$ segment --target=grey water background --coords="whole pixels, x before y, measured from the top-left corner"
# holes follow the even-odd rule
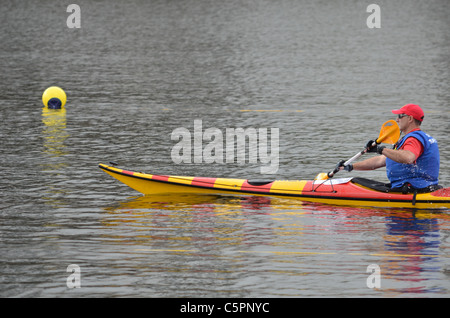
[[[414,102],[426,110],[422,128],[437,139],[441,150],[440,184],[450,187],[449,164],[450,43],[449,28],[450,3],[445,0],[417,1],[376,1],[381,9],[381,29],[369,29],[366,24],[368,1],[137,1],[76,1],[81,9],[81,29],[67,28],[67,2],[49,1],[2,1],[0,5],[0,154],[1,169],[0,190],[0,297],[448,297],[450,293],[449,211],[436,213],[320,206],[279,199],[178,196],[145,198],[97,169],[98,162],[118,161],[123,168],[151,173],[244,178],[311,179],[318,173],[330,171],[339,160],[351,157],[378,134],[382,122],[394,118],[390,110]],[[173,164],[170,153],[175,143],[170,137],[173,130],[182,126],[192,131],[194,119],[202,119],[203,128],[280,128],[280,154],[277,175],[260,175],[260,164]],[[61,86],[68,95],[66,112],[44,113],[40,96],[51,85]],[[381,268],[381,289],[367,288],[368,266],[375,263]],[[81,267],[81,288],[69,289],[66,284],[70,263]],[[386,181],[384,169],[360,175]],[[341,172],[344,177],[361,174]]]

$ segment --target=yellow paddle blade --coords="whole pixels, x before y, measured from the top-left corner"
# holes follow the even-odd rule
[[[327,173],[320,173],[313,179],[316,180],[327,180],[329,178]]]
[[[395,144],[398,140],[400,136],[400,130],[398,124],[393,120],[389,120],[382,125],[379,136],[375,142],[380,143]]]

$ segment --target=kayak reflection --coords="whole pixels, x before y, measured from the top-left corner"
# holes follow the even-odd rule
[[[145,226],[149,230],[145,236],[139,236],[143,239],[153,239],[165,229],[176,227],[185,229],[178,232],[170,231],[170,240],[189,240],[206,236],[198,231],[205,231],[214,234],[208,235],[208,240],[225,241],[229,243],[232,241],[243,242],[248,234],[255,240],[256,236],[261,236],[260,242],[264,242],[268,235],[274,235],[274,228],[261,224],[257,231],[253,230],[258,226],[254,222],[258,215],[273,216],[279,211],[301,214],[298,210],[298,202],[289,202],[290,200],[275,199],[270,197],[250,196],[243,197],[212,195],[154,195],[134,197],[105,209],[109,216],[102,221],[106,226],[120,226],[126,223],[140,230]],[[247,231],[245,226],[252,222],[251,230]]]
[[[383,295],[387,297],[408,293],[414,294],[429,293],[446,293],[444,289],[430,286],[430,272],[440,273],[448,271],[446,260],[447,255],[442,251],[441,246],[446,244],[441,241],[446,237],[447,233],[441,233],[441,228],[446,229],[450,223],[450,214],[446,211],[403,209],[386,209],[343,207],[331,207],[324,205],[316,205],[315,210],[323,212],[322,218],[331,213],[337,218],[341,219],[339,232],[352,230],[347,227],[350,223],[354,229],[359,222],[366,224],[367,236],[375,243],[378,239],[376,232],[379,224],[378,220],[384,221],[380,224],[384,224],[383,245],[371,246],[372,252],[366,250],[353,252],[357,255],[367,255],[376,257],[374,263],[380,265],[383,279],[382,287]],[[361,232],[361,227],[356,229]]]
[[[439,237],[439,222],[450,222],[450,215],[444,212],[437,212],[433,210],[420,210],[335,206],[317,203],[300,202],[294,199],[254,196],[246,196],[198,195],[163,195],[135,196],[104,209],[111,217],[103,220],[112,226],[125,222],[138,223],[143,222],[148,224],[155,220],[160,221],[163,217],[169,220],[181,222],[203,222],[210,221],[217,225],[220,220],[231,220],[230,227],[236,228],[236,224],[243,225],[259,215],[269,216],[273,220],[283,220],[283,216],[309,216],[328,223],[331,215],[334,225],[335,234],[343,234],[357,230],[363,230],[372,231],[371,223],[375,219],[383,219],[386,251],[393,254],[406,255],[424,252],[426,248],[435,248],[436,242],[427,238]],[[393,244],[402,240],[411,244]],[[295,222],[300,223],[302,218],[296,218]],[[418,238],[418,247],[413,243]],[[427,240],[419,238],[426,236]],[[365,227],[360,227],[362,222]]]
[[[128,246],[127,252],[140,259],[149,257],[148,265],[151,270],[188,273],[201,272],[227,273],[231,290],[240,284],[242,277],[250,279],[257,269],[276,280],[294,278],[291,285],[290,280],[285,283],[295,289],[294,281],[301,281],[307,277],[320,280],[324,273],[338,272],[351,282],[360,276],[355,270],[364,271],[369,264],[379,264],[383,275],[382,290],[384,294],[393,295],[404,292],[440,292],[428,286],[430,272],[442,273],[445,257],[439,249],[441,237],[440,228],[449,228],[450,218],[448,214],[419,210],[342,207],[300,202],[296,200],[256,196],[241,197],[212,195],[163,195],[133,197],[106,208],[102,223],[105,229],[103,233],[106,242]],[[264,280],[254,280],[256,284],[264,285]]]

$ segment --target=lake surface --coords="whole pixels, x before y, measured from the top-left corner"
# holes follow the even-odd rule
[[[0,187],[0,297],[448,297],[450,293],[450,211],[416,211],[323,206],[276,198],[211,196],[174,196],[144,197],[99,170],[98,163],[118,162],[122,168],[158,174],[243,178],[311,179],[321,172],[331,171],[339,160],[349,158],[378,135],[382,123],[395,117],[390,111],[411,102],[421,105],[426,113],[422,129],[438,140],[441,155],[440,184],[450,187],[450,79],[449,2],[445,0],[423,1],[377,1],[381,9],[381,29],[371,29],[366,26],[367,5],[358,1],[77,1],[81,9],[81,29],[67,28],[67,4],[49,1],[16,1],[1,4],[0,63],[0,160],[2,168]],[[171,151],[176,143],[170,136],[177,127],[194,132],[194,120],[202,120],[202,129],[215,128],[224,133],[227,128],[279,129],[279,164],[275,175],[261,175],[262,162],[174,163]],[[64,111],[43,110],[41,95],[51,85],[61,86],[69,97]],[[68,288],[68,265],[76,265],[81,269],[80,288]],[[360,173],[340,172],[342,176],[361,176],[387,182],[385,170]],[[380,269],[380,288],[368,287],[373,263]]]

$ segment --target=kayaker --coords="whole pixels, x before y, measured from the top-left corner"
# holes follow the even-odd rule
[[[392,189],[400,189],[404,192],[414,191],[416,189],[429,189],[438,184],[439,166],[440,158],[439,151],[436,139],[427,134],[420,129],[421,124],[424,118],[424,112],[418,105],[412,104],[407,104],[397,110],[392,110],[392,113],[397,114],[397,122],[401,131],[405,135],[394,146],[392,149],[379,145],[372,146],[375,141],[371,140],[366,144],[367,152],[379,153],[380,156],[373,157],[344,167],[341,161],[339,164],[342,168],[348,171],[357,170],[373,170],[382,167],[386,167],[387,175],[390,182],[388,186]]]

